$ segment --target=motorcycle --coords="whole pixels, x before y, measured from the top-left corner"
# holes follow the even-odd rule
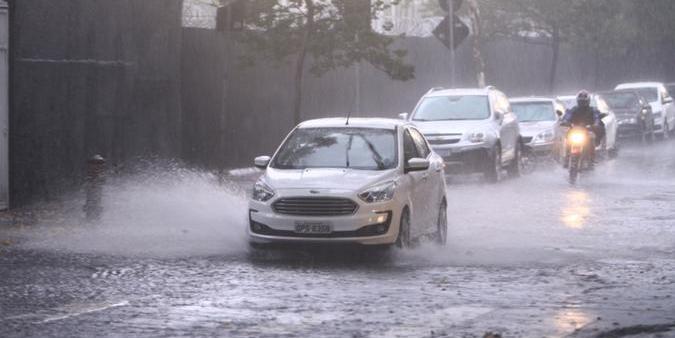
[[[569,181],[572,185],[576,184],[580,172],[592,169],[593,166],[591,152],[591,147],[595,146],[594,134],[589,126],[584,127],[572,126],[566,135],[567,161],[566,165],[569,171]]]

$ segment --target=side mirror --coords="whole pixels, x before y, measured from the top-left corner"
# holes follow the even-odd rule
[[[407,120],[409,115],[408,113],[401,113],[397,115],[399,116],[398,117],[403,120]]]
[[[603,119],[609,116],[609,114],[607,113],[600,113],[600,118]]]
[[[495,120],[501,121],[504,117],[504,113],[499,111],[495,111],[494,118],[495,116]]]
[[[418,158],[411,158],[406,165],[405,172],[422,171],[428,170],[430,166],[430,162],[426,159]]]
[[[260,156],[255,158],[254,163],[255,167],[259,168],[260,169],[266,169],[269,164],[271,160],[271,157],[269,156]]]
[[[673,98],[671,97],[665,97],[663,100],[663,104],[673,103],[671,102],[673,102]]]
[[[562,118],[564,114],[562,111],[558,110],[557,109],[556,114],[558,117],[558,118]]]

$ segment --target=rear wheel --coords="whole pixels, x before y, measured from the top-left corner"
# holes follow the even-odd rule
[[[397,247],[402,249],[406,249],[411,247],[410,229],[410,218],[408,209],[404,209],[403,214],[402,212],[399,228],[399,233],[395,243]]]
[[[447,242],[447,204],[444,199],[440,205],[439,209],[439,213],[437,223],[437,229],[436,233],[434,237],[436,244],[444,246]]]
[[[486,181],[492,183],[496,183],[500,181],[501,177],[501,148],[498,146],[496,146],[488,157],[488,161],[486,161],[485,165],[485,169],[484,176]]]

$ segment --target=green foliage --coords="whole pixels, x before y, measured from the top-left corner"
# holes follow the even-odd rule
[[[309,69],[312,74],[319,76],[340,67],[348,67],[358,62],[366,61],[396,80],[408,80],[414,78],[414,67],[405,62],[407,51],[393,47],[396,38],[382,35],[372,31],[369,23],[371,18],[375,18],[388,6],[383,0],[249,0],[247,20],[248,29],[238,36],[246,48],[246,59],[249,64],[254,64],[258,59],[284,63],[305,49],[311,58]],[[313,11],[308,11],[307,2],[313,7]]]

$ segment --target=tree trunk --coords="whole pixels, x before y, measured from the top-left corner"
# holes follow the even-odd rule
[[[484,60],[482,56],[480,42],[481,44],[481,30],[480,13],[479,9],[478,4],[475,0],[471,0],[469,6],[472,18],[473,24],[473,57],[475,65],[476,78],[478,87],[482,88],[486,86],[485,73],[485,64]]]
[[[305,28],[302,39],[299,53],[296,61],[295,78],[295,87],[294,106],[293,117],[295,126],[301,122],[301,115],[303,86],[303,82],[305,63],[309,41],[310,39],[314,24],[314,14],[315,10],[313,0],[305,0],[305,4],[307,8]]]
[[[552,59],[549,77],[549,89],[550,93],[553,93],[555,89],[556,76],[559,57],[560,47],[560,36],[559,27],[554,24],[552,31],[552,40],[551,44],[552,50]]]

